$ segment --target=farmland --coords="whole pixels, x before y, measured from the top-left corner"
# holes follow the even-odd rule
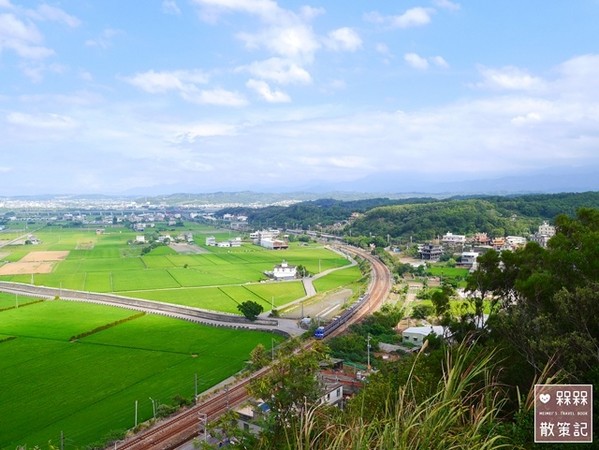
[[[304,265],[309,272],[314,273],[344,266],[349,264],[345,258],[318,245],[291,244],[289,249],[282,251],[267,250],[249,243],[233,248],[206,247],[204,243],[206,235],[214,235],[223,240],[229,235],[197,224],[189,224],[176,233],[192,232],[196,245],[205,251],[197,254],[179,253],[167,246],[160,246],[142,255],[143,246],[134,243],[137,234],[122,227],[109,228],[102,234],[96,234],[95,230],[75,230],[46,227],[34,233],[42,243],[35,246],[25,245],[5,247],[9,252],[2,258],[9,263],[26,264],[21,261],[31,252],[69,252],[64,259],[44,262],[51,265],[49,273],[22,273],[23,268],[17,273],[0,276],[2,280],[94,292],[116,293],[121,295],[180,304],[224,312],[237,313],[236,304],[251,299],[264,303],[265,309],[270,309],[270,305],[278,306],[305,295],[301,282],[283,283],[267,283],[264,273],[283,260],[295,265]]]
[[[152,399],[162,404],[174,404],[174,396],[189,398],[194,395],[194,376],[198,373],[199,393],[241,370],[251,350],[258,344],[268,347],[282,339],[274,334],[209,327],[110,307],[57,300],[41,301],[26,297],[0,293],[0,368],[3,386],[12,386],[0,392],[0,449],[12,449],[21,444],[46,446],[48,442],[58,443],[61,432],[65,435],[65,449],[81,448],[115,431],[130,429],[135,425],[134,404],[139,401],[139,423],[152,417]],[[247,243],[235,248],[206,247],[203,242],[208,234],[223,240],[230,235],[198,224],[187,224],[179,233],[192,231],[196,251],[179,253],[169,246],[157,246],[149,252],[134,242],[138,234],[120,226],[109,227],[99,235],[93,230],[46,227],[32,231],[40,243],[36,245],[12,245],[3,247],[0,267],[6,271],[1,280],[93,292],[110,293],[238,314],[237,304],[253,299],[267,310],[281,306],[306,295],[301,281],[270,282],[264,274],[284,259],[294,265],[304,265],[310,273],[345,267],[349,262],[343,257],[317,244],[291,244],[288,250],[272,251]],[[319,292],[353,282],[360,276],[354,267],[329,274],[318,281]],[[3,239],[20,237],[25,231],[11,230]],[[17,264],[18,271],[11,274],[11,264]]]
[[[200,392],[240,370],[252,349],[259,343],[269,348],[273,337],[278,342],[281,338],[272,334],[206,327],[182,321],[155,316],[144,316],[122,309],[60,301],[47,301],[0,312],[0,368],[3,386],[12,386],[0,393],[0,448],[15,448],[17,444],[44,445],[50,440],[57,444],[61,431],[67,437],[67,448],[76,448],[97,440],[112,430],[124,430],[134,427],[134,402],[139,400],[139,422],[152,416],[151,398],[168,405],[177,394],[190,399],[194,393],[194,375],[198,374]],[[119,324],[72,342],[71,337],[118,321]]]

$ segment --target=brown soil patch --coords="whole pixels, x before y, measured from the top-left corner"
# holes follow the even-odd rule
[[[95,245],[95,241],[89,241],[85,242],[78,242],[76,249],[79,250],[91,250],[93,249]]]
[[[55,262],[47,261],[37,261],[35,262],[14,262],[6,264],[0,268],[0,275],[7,275],[34,274],[47,273],[51,273]]]
[[[24,256],[18,263],[35,262],[61,261],[68,256],[69,252],[70,251],[33,251]]]

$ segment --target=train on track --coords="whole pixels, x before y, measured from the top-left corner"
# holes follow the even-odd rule
[[[349,321],[355,313],[361,309],[368,301],[368,294],[358,297],[358,300],[345,310],[340,316],[336,317],[333,321],[328,324],[324,326],[320,326],[315,330],[314,334],[314,338],[318,339],[322,339],[328,336],[333,332]]]

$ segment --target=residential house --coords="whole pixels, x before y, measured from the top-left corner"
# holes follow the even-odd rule
[[[418,326],[410,327],[406,329],[402,332],[402,338],[404,343],[408,343],[408,342],[417,346],[422,346],[428,335],[432,333],[439,337],[444,337],[444,327],[440,326],[431,326]]]
[[[297,270],[297,266],[290,266],[285,260],[280,264],[275,266],[273,270],[273,277],[277,280],[290,280],[296,278]]]
[[[420,259],[430,261],[436,262],[439,261],[443,253],[443,250],[441,246],[430,244],[432,243],[428,243],[423,245],[419,248]]]

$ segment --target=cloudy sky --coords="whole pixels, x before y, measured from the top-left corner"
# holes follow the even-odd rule
[[[270,0],[60,0],[36,1],[0,0],[0,195],[53,193],[202,192],[269,189],[281,191],[325,184],[346,183],[383,173],[409,177],[416,175],[443,180],[494,178],[558,167],[573,169],[599,167],[599,0],[510,0],[492,1],[470,0],[351,0],[280,1]]]

